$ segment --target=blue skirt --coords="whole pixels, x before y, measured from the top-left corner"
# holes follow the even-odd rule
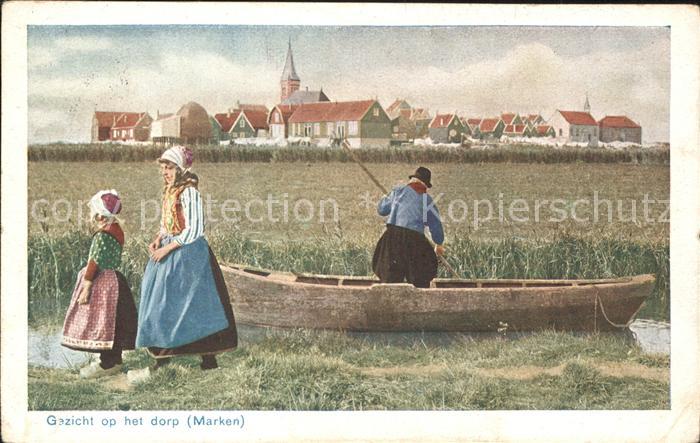
[[[221,284],[217,285],[212,268],[213,264],[218,267],[205,238],[201,237],[193,242],[175,249],[159,262],[149,260],[144,273],[141,289],[136,346],[141,347],[172,349],[184,346],[232,327],[235,332],[235,325],[231,325],[222,304],[229,296],[221,297]],[[161,241],[163,246],[171,242],[173,237],[167,237]]]

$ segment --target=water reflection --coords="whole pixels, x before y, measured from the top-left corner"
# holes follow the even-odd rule
[[[657,353],[670,355],[670,324],[665,322],[661,322],[650,320],[640,319],[635,321],[630,325],[630,329],[634,334],[636,340],[645,353]]]
[[[83,366],[94,354],[76,351],[61,346],[62,330],[43,331],[34,330],[30,328],[28,338],[28,361],[29,365],[56,368],[68,368],[73,369]]]
[[[29,340],[28,361],[30,365],[37,366],[59,368],[76,368],[82,366],[91,358],[95,358],[96,354],[74,351],[60,345],[61,337],[61,329],[48,332],[29,329]],[[534,333],[451,333],[429,332],[401,333],[371,333],[347,332],[348,336],[360,338],[373,342],[398,346],[412,346],[417,343],[421,343],[427,346],[445,346],[455,343],[473,340],[482,340],[500,337],[509,340],[516,340]],[[645,353],[670,354],[670,323],[641,319],[633,322],[629,329],[618,332],[632,341],[636,341]],[[255,343],[263,340],[270,329],[262,327],[239,325],[238,328],[240,344]]]

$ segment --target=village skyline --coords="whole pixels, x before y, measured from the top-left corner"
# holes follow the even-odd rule
[[[377,98],[385,109],[398,97],[430,110],[431,114],[456,112],[461,115],[487,117],[505,112],[540,113],[547,119],[558,109],[581,110],[587,92],[590,99],[592,114],[598,119],[608,115],[628,115],[644,127],[644,141],[669,141],[669,34],[666,28],[637,28],[433,27],[373,28],[363,27],[141,26],[79,27],[29,27],[28,40],[29,96],[29,143],[89,141],[89,121],[95,110],[135,109],[152,113],[175,112],[182,103],[196,100],[212,114],[225,111],[239,102],[264,104],[271,108],[279,102],[279,80],[290,40],[302,89],[323,90],[335,101]]]

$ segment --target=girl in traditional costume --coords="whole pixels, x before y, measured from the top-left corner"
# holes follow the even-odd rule
[[[216,354],[237,348],[237,333],[231,304],[219,265],[204,236],[204,221],[201,197],[198,188],[198,177],[190,171],[192,160],[192,153],[187,147],[175,146],[164,152],[159,161],[165,185],[163,195],[160,232],[149,246],[150,258],[142,280],[136,346],[146,348],[156,360],[155,365],[141,370],[128,372],[130,381],[137,382],[146,378],[176,355],[197,354],[202,358],[201,369],[212,369],[217,367]]]
[[[91,220],[97,225],[97,230],[92,239],[87,266],[79,272],[68,310],[64,321],[62,345],[77,350],[100,353],[100,360],[80,370],[81,378],[95,378],[120,372],[122,361],[122,350],[134,349],[137,323],[136,307],[129,287],[125,278],[117,269],[120,265],[122,249],[124,244],[124,234],[116,218],[121,209],[121,202],[115,190],[97,192],[89,202]]]

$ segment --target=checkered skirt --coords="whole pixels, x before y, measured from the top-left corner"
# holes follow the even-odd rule
[[[98,273],[93,282],[89,303],[82,305],[77,301],[83,286],[83,276],[85,272],[84,267],[78,275],[68,310],[64,322],[62,344],[69,348],[88,351],[112,350],[115,346],[124,349],[133,349],[135,337],[136,311],[132,296],[125,279],[117,270],[103,270]]]

